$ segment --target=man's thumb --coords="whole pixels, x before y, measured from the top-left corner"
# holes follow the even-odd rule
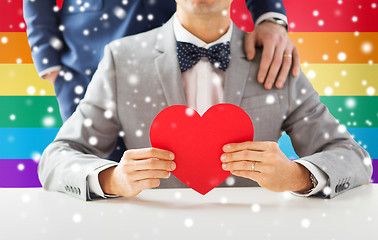
[[[252,32],[245,35],[245,37],[244,46],[246,55],[248,60],[251,61],[255,56],[255,52],[256,52],[255,48],[256,42],[256,34],[255,36],[254,32]]]

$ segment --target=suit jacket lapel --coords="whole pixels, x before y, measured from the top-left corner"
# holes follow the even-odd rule
[[[160,30],[157,34],[156,49],[160,54],[155,60],[155,64],[158,73],[158,77],[160,81],[169,106],[174,105],[187,105],[186,102],[181,73],[176,55],[176,41],[173,30],[173,18],[171,18]],[[250,62],[246,61],[246,56],[244,50],[244,32],[239,29],[234,24],[231,42],[231,61],[226,73],[226,77],[224,85],[224,94],[223,103],[231,103],[240,106],[246,82],[248,78],[251,67]]]
[[[231,103],[240,106],[240,105],[244,91],[245,85],[249,75],[251,67],[251,63],[246,60],[246,56],[244,50],[244,32],[239,29],[235,24],[233,27],[233,34],[231,40],[231,59],[230,64],[226,72],[226,77],[224,85],[224,94],[223,103]]]
[[[173,27],[173,18],[171,18],[160,30],[157,35],[157,39],[155,48],[160,54],[155,60],[155,65],[157,69],[159,79],[163,88],[163,90],[169,106],[174,105],[186,105],[185,95],[181,73],[177,57],[176,46],[176,40],[174,36]]]

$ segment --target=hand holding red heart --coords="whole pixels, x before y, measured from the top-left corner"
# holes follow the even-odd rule
[[[223,169],[229,171],[234,175],[251,179],[259,183],[260,186],[270,190],[278,192],[285,191],[306,191],[312,187],[308,170],[300,164],[290,161],[279,148],[277,143],[273,142],[251,142],[247,142],[226,144],[223,148],[224,152],[221,157],[223,164]],[[142,149],[132,149],[126,151],[117,167],[108,168],[99,174],[99,182],[105,194],[110,194],[128,197],[133,197],[139,194],[143,190],[160,186],[160,182],[159,178],[168,178],[171,171],[175,170],[174,156],[172,152],[165,150],[154,148],[144,148]],[[253,161],[255,170],[252,170]]]
[[[170,172],[175,169],[176,165],[173,161],[174,157],[173,153],[169,151],[155,148],[143,148],[141,149],[133,149],[125,151],[125,152],[120,162],[116,167],[112,167],[100,172],[99,177],[100,185],[104,193],[126,197],[133,197],[139,194],[143,190],[160,186],[160,182],[159,178],[167,178],[170,176]]]
[[[281,150],[276,142],[255,142],[247,141],[247,142],[227,144],[223,146],[223,150],[225,153],[221,155],[222,166],[224,170],[228,170],[234,175],[250,179],[258,182],[260,186],[275,192],[290,191],[305,191],[312,188],[312,184],[310,180],[310,173],[305,167],[298,163],[289,160]]]
[[[153,148],[127,150],[117,167],[112,167],[99,173],[99,181],[104,193],[128,197],[133,197],[139,194],[142,190],[160,186],[160,178],[168,178],[171,172],[186,185],[204,195],[222,182],[231,174],[251,179],[257,182],[263,187],[273,191],[305,191],[311,189],[310,172],[303,166],[288,159],[275,142],[253,142],[246,139],[253,139],[253,125],[248,115],[240,108],[231,104],[219,104],[210,108],[202,117],[192,109],[185,106],[177,105],[168,107],[158,114],[151,126],[150,137]],[[221,162],[225,164],[222,170]],[[175,156],[171,151],[175,152]]]

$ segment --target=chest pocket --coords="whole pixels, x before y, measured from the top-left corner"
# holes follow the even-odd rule
[[[251,97],[243,98],[241,102],[240,107],[244,109],[248,109],[267,108],[273,108],[278,107],[279,109],[280,102],[277,93],[270,93],[265,95],[255,96]]]
[[[103,6],[104,0],[64,0],[61,12],[62,11],[63,14],[73,14],[91,12],[99,11],[103,9]]]
[[[269,93],[269,94],[244,98],[242,99],[240,107],[249,115],[253,123],[255,131],[255,135],[254,139],[258,141],[276,141],[279,139],[281,126],[284,118],[283,113],[283,109],[281,105],[280,100],[277,93]]]

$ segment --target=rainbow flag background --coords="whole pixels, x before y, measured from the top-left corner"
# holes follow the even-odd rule
[[[286,8],[289,22],[289,35],[299,50],[303,70],[321,96],[321,101],[326,104],[330,111],[348,130],[355,137],[356,141],[370,153],[375,169],[372,182],[378,183],[378,129],[378,49],[378,26],[377,22],[378,10],[377,1],[373,0],[285,0],[284,4]],[[62,123],[53,87],[48,81],[39,79],[31,58],[30,48],[27,42],[26,28],[22,14],[22,0],[1,0],[0,5],[0,167],[0,187],[41,187],[37,174],[37,165],[42,152],[54,138]],[[246,10],[244,0],[234,0],[232,11],[233,20],[242,30],[251,31],[252,22],[250,14]],[[290,159],[298,158],[291,146],[289,137],[285,133],[279,142],[281,148]]]

